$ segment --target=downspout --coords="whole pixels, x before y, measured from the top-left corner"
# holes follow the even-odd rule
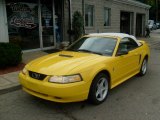
[[[86,0],[82,0],[82,12],[83,18],[85,18],[84,16],[85,12],[84,14],[84,9],[85,5],[84,7],[85,1]],[[84,22],[83,29],[83,34],[85,35],[86,34],[85,31],[85,22],[83,21]]]
[[[71,7],[72,3],[71,0],[68,0],[69,4],[69,31],[68,29],[69,37],[69,44],[73,43],[72,42],[71,38],[72,30],[72,5]]]

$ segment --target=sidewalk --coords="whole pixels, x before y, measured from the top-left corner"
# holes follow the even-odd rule
[[[6,74],[0,75],[0,95],[11,91],[16,90],[20,88],[21,88],[21,87],[18,80],[18,75],[20,71],[16,71],[18,72],[14,72]],[[42,56],[46,55],[48,54],[42,51],[35,51],[37,52],[33,52],[23,53],[23,63],[27,64],[28,62],[34,59]]]

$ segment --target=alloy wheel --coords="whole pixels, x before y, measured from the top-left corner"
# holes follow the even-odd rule
[[[98,101],[102,101],[106,98],[108,91],[108,83],[107,79],[103,77],[103,78],[100,79],[97,84],[96,93],[96,97]]]
[[[145,59],[142,64],[142,68],[140,69],[142,69],[142,73],[145,74],[147,70],[147,60]]]

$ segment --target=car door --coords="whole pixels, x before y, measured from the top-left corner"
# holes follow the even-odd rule
[[[140,58],[140,55],[138,51],[138,45],[133,39],[129,38],[124,38],[120,40],[119,46],[115,57],[114,66],[114,81],[113,81],[115,85],[120,83],[132,76],[138,71],[139,62]]]

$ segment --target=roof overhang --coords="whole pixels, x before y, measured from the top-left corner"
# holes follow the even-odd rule
[[[146,9],[150,9],[152,7],[149,5],[145,4],[138,1],[132,0],[113,0],[114,2],[119,3],[130,5],[143,8]]]

